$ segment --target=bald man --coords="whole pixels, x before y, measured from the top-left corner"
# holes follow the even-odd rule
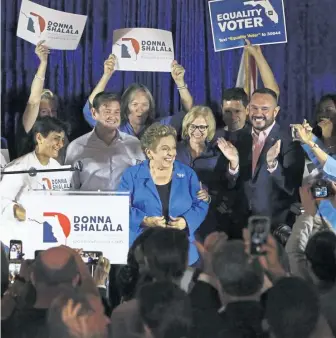
[[[26,306],[18,311],[16,311],[14,316],[2,323],[2,329],[6,334],[3,336],[20,338],[24,332],[27,337],[45,337],[47,312],[53,300],[65,290],[76,288],[80,289],[84,293],[91,293],[99,297],[98,291],[94,284],[93,280],[87,267],[84,263],[81,258],[73,249],[63,246],[59,246],[47,250],[39,254],[33,265],[31,275],[30,291],[26,296],[24,300],[20,299],[20,295],[12,294],[13,298],[18,298],[19,303],[27,302],[32,304],[25,304]]]

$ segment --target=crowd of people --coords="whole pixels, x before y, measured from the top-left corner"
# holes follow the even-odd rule
[[[332,337],[336,332],[336,95],[329,94],[322,97],[316,108],[315,120],[283,127],[275,120],[281,112],[278,102],[280,91],[273,74],[259,47],[247,43],[245,50],[255,59],[264,85],[249,97],[243,88],[231,88],[224,91],[221,105],[224,128],[217,128],[215,115],[208,106],[194,105],[192,96],[184,79],[185,69],[174,60],[171,74],[179,92],[183,109],[169,117],[157,119],[154,97],[146,86],[139,84],[130,85],[121,96],[104,90],[115,71],[116,57],[111,54],[105,62],[103,74],[84,107],[82,113],[93,130],[69,143],[68,125],[58,119],[58,97],[43,87],[50,50],[40,42],[35,51],[40,60],[40,65],[32,83],[31,93],[17,133],[17,152],[20,156],[5,166],[4,171],[36,169],[53,169],[82,162],[82,170],[73,172],[71,189],[87,191],[121,191],[130,193],[130,247],[127,266],[111,266],[106,258],[100,257],[92,277],[89,270],[76,250],[61,246],[41,252],[34,261],[23,260],[20,273],[9,286],[6,254],[2,252],[2,332],[5,337],[136,337],[167,338],[190,337],[273,337],[277,338]],[[27,190],[41,188],[41,176],[17,175],[2,175],[0,186],[2,199],[1,218],[24,222],[29,217],[22,198]],[[261,255],[251,254],[251,234],[247,228],[251,216],[262,216],[269,220],[270,228],[265,242],[261,244]]]

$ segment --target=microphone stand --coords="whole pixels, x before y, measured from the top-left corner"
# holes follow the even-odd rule
[[[33,167],[28,170],[10,171],[6,171],[2,170],[1,173],[1,175],[6,175],[23,174],[27,174],[32,177],[36,176],[38,174],[36,173],[56,172],[82,171],[82,164],[80,163],[76,163],[75,166],[67,166],[62,168],[50,169],[37,169]]]

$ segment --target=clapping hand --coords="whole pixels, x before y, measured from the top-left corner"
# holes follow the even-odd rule
[[[277,160],[277,158],[280,152],[281,148],[281,140],[279,140],[268,150],[266,158],[267,164],[270,167],[274,166],[274,164]]]
[[[219,138],[217,142],[217,144],[219,148],[225,157],[229,160],[231,169],[236,169],[239,163],[239,154],[237,149],[231,142],[227,141],[223,138]]]

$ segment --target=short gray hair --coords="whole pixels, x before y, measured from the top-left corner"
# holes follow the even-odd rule
[[[173,136],[176,142],[177,134],[177,133],[175,129],[171,126],[167,125],[163,125],[157,122],[148,127],[141,138],[141,145],[144,153],[146,149],[155,150],[158,144],[163,137],[172,136]]]
[[[223,291],[229,295],[241,297],[254,295],[261,290],[264,280],[264,273],[259,261],[255,258],[251,259],[245,251],[245,249],[243,241],[236,240],[232,240],[225,243],[222,247],[217,249],[213,255],[212,263],[214,272],[219,281]]]

